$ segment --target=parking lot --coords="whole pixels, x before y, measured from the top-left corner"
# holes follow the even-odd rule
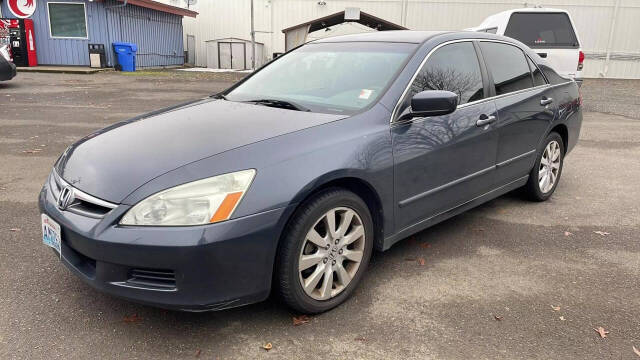
[[[239,79],[243,74],[154,71],[126,75],[114,72],[91,75],[21,73],[12,81],[0,84],[0,359],[59,358],[79,359],[94,358],[165,359],[182,358],[348,358],[419,359],[639,359],[632,347],[640,348],[640,81],[610,80],[586,80],[583,86],[585,115],[580,142],[566,160],[561,182],[550,202],[529,203],[514,192],[411,237],[386,252],[375,254],[364,281],[349,301],[330,312],[309,318],[307,322],[294,327],[295,315],[276,299],[242,308],[206,313],[179,313],[143,306],[114,298],[91,289],[68,271],[42,242],[36,197],[56,158],[72,142],[93,131],[135,115],[220,91]],[[601,327],[610,333],[603,339],[594,329]],[[273,345],[269,351],[262,348],[267,342]]]

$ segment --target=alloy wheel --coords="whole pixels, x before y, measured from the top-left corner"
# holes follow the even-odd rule
[[[302,287],[307,295],[316,300],[328,300],[338,295],[347,287],[357,272],[362,260],[365,248],[365,230],[361,218],[354,210],[344,207],[337,207],[328,211],[318,219],[307,233],[300,252],[298,264],[299,278]]]
[[[542,156],[538,173],[538,182],[540,191],[545,194],[552,190],[557,180],[559,172],[561,159],[561,148],[558,142],[554,140],[548,143],[542,155]]]

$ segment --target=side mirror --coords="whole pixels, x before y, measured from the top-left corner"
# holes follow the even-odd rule
[[[412,117],[435,116],[446,115],[452,113],[456,110],[458,101],[458,95],[450,91],[436,90],[428,90],[415,94],[411,100],[411,110],[409,114]]]

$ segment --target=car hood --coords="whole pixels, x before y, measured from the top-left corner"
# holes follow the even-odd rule
[[[75,187],[98,198],[119,204],[128,195],[145,183],[167,172],[187,164],[239,147],[281,135],[341,119],[346,116],[296,111],[244,103],[213,99],[205,99],[159,111],[118,123],[89,135],[69,147],[56,163],[56,170],[60,176]]]

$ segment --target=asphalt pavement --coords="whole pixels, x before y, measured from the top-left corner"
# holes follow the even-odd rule
[[[93,290],[69,272],[42,242],[36,197],[57,156],[72,142],[95,130],[138,114],[210,94],[233,84],[241,75],[160,71],[126,75],[119,73],[84,75],[20,73],[12,82],[0,83],[0,359],[82,359],[93,358],[160,359],[191,358],[214,359],[328,359],[639,359],[632,346],[640,350],[640,81],[608,80],[586,80],[583,86],[585,117],[579,144],[567,158],[560,183],[553,197],[545,203],[527,202],[514,192],[402,241],[387,252],[374,254],[368,273],[352,298],[334,311],[302,320],[303,324],[294,327],[295,314],[275,299],[246,307],[211,313],[173,312],[127,302]],[[609,332],[604,339],[595,331],[600,327]],[[262,349],[269,342],[272,350]]]

